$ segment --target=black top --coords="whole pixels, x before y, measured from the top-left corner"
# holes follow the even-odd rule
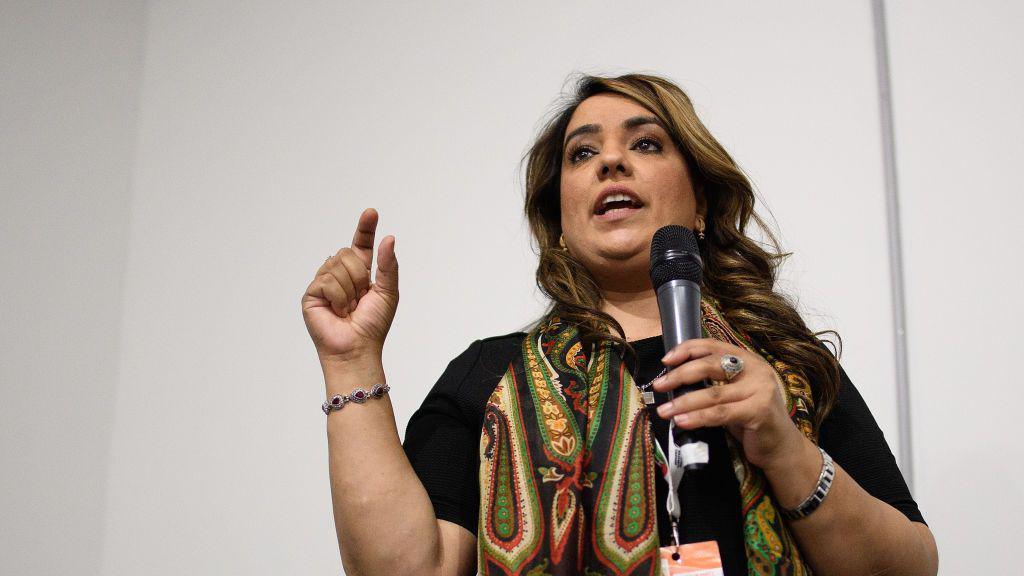
[[[437,518],[456,523],[476,534],[479,508],[478,450],[486,402],[511,361],[517,356],[525,333],[519,332],[475,341],[452,361],[408,423],[404,445],[406,454],[429,495]],[[913,521],[924,522],[882,433],[861,396],[841,368],[841,384],[836,404],[821,426],[818,444],[869,494],[893,506]],[[701,429],[702,439],[709,443],[710,461],[704,469],[684,474],[680,487],[682,514],[680,536],[685,543],[716,540],[722,555],[725,574],[747,574],[739,490],[722,427]],[[661,371],[664,351],[661,335],[631,342],[637,353],[636,361],[627,367],[638,383],[647,383]],[[664,505],[668,487],[661,474],[655,474],[660,542],[671,542],[670,526]],[[665,450],[669,422],[654,415],[651,421],[656,438]]]

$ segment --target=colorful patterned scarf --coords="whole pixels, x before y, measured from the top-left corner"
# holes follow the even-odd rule
[[[610,341],[591,347],[589,357],[585,355],[576,328],[553,314],[524,338],[521,355],[513,361],[491,395],[486,406],[480,444],[480,509],[478,539],[478,566],[479,574],[541,576],[616,574],[651,575],[659,572],[657,508],[665,506],[655,498],[655,468],[665,463],[656,460],[648,413],[626,365]],[[741,494],[745,546],[749,575],[800,575],[811,574],[779,513],[762,472],[745,461],[741,446],[726,434]],[[761,355],[775,368],[792,420],[814,442],[812,392],[805,378],[762,351]],[[753,351],[749,341],[730,327],[710,298],[702,301],[703,334]]]

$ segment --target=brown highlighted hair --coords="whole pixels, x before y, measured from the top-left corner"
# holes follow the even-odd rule
[[[525,157],[525,211],[539,258],[536,274],[537,287],[551,300],[544,317],[555,313],[578,328],[584,345],[611,339],[625,355],[635,353],[618,321],[601,310],[602,297],[595,279],[582,263],[561,247],[560,183],[564,135],[573,113],[582,101],[595,94],[610,93],[631,98],[660,118],[687,163],[695,192],[703,196],[707,206],[705,238],[700,244],[704,267],[702,292],[716,298],[728,323],[748,336],[757,348],[787,363],[809,380],[815,397],[815,421],[818,426],[835,402],[840,382],[838,359],[819,341],[819,335],[833,334],[840,344],[826,338],[838,355],[842,343],[836,331],[811,332],[787,296],[774,291],[779,264],[791,253],[784,253],[767,223],[754,211],[755,195],[750,183],[731,157],[698,118],[687,94],[670,80],[647,74],[629,74],[616,77],[582,75],[543,127]],[[762,245],[747,236],[746,229],[753,220],[769,244]]]

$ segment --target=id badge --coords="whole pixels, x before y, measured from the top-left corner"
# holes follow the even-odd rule
[[[661,572],[662,576],[724,576],[719,549],[716,541],[707,541],[676,546],[665,546],[660,548]]]

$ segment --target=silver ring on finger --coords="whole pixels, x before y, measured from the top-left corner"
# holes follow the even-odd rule
[[[743,360],[734,355],[728,354],[721,356],[720,365],[725,373],[726,381],[730,381],[743,370],[744,366]]]

